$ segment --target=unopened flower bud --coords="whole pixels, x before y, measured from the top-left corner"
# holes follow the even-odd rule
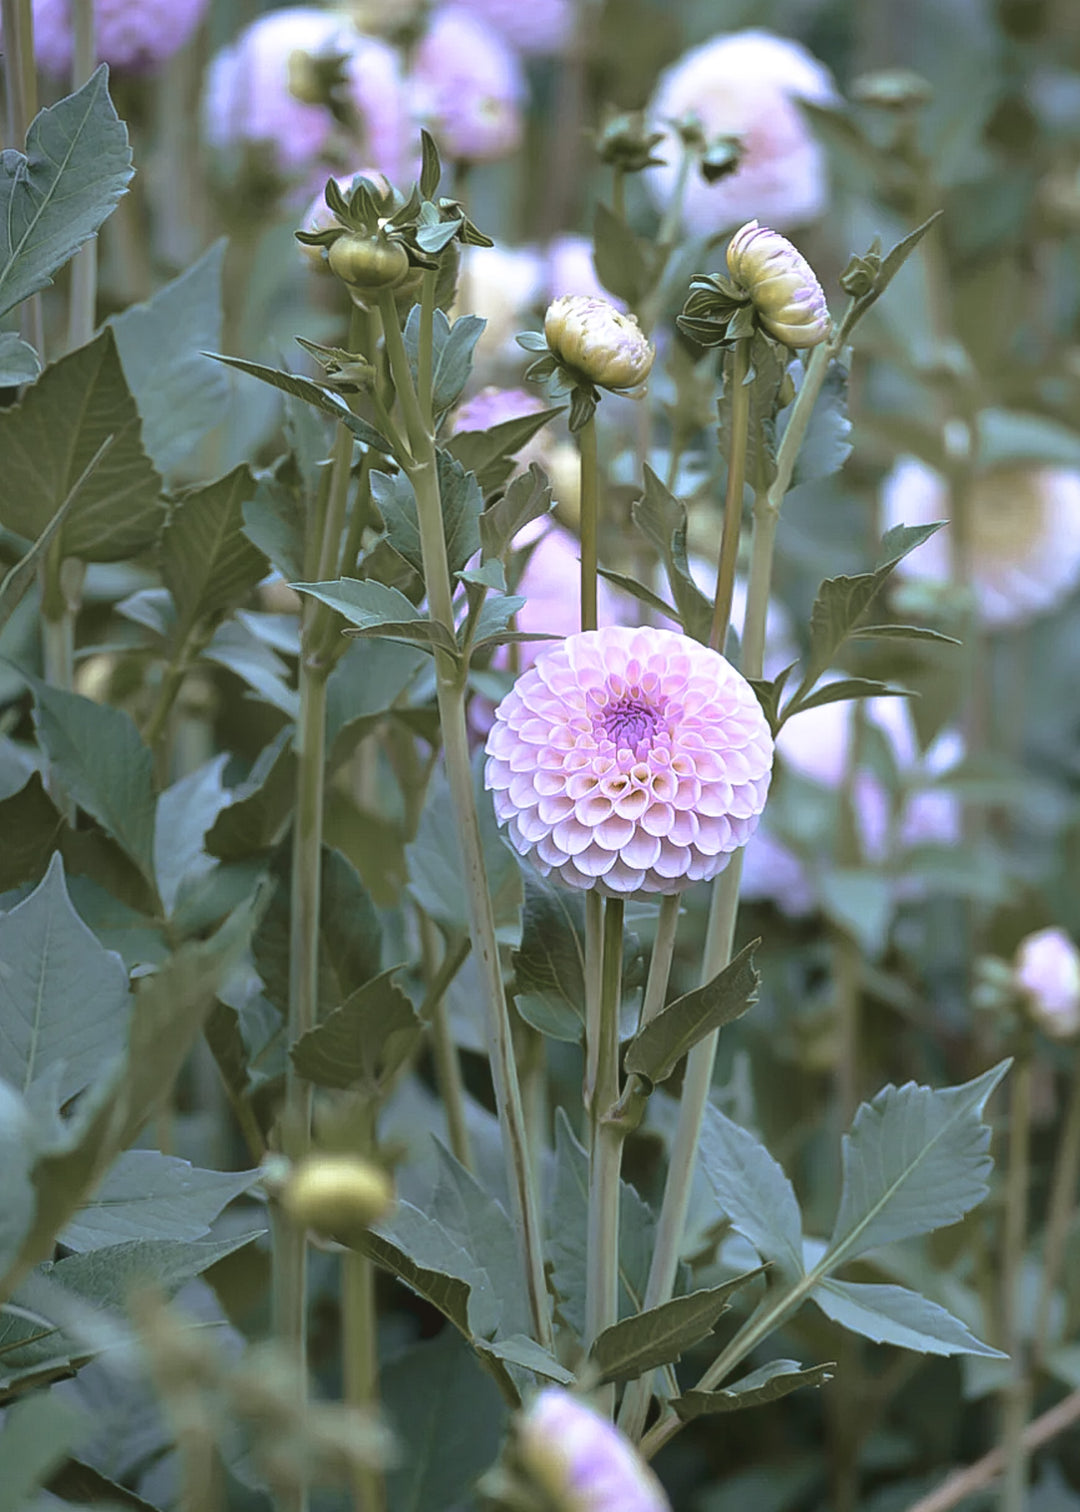
[[[385,1172],[370,1162],[355,1156],[323,1154],[306,1158],[293,1167],[282,1189],[280,1200],[285,1212],[297,1225],[327,1234],[335,1234],[370,1225],[388,1212],[393,1202],[393,1188]]]
[[[597,149],[600,160],[627,173],[639,172],[649,166],[662,164],[664,160],[654,155],[654,149],[664,138],[664,131],[651,131],[647,129],[642,111],[632,111],[610,115],[603,123],[597,137]]]
[[[1023,995],[1031,1018],[1051,1038],[1068,1039],[1080,1032],[1080,953],[1074,943],[1060,928],[1048,928],[1025,937],[1019,946],[1014,963],[1014,978],[1016,986]]]
[[[825,339],[829,329],[829,313],[824,293],[810,265],[787,239],[752,220],[734,234],[727,251],[727,265],[732,278],[751,298],[764,328],[777,339],[794,348],[810,348]]]
[[[529,1483],[543,1494],[558,1512],[670,1512],[670,1504],[655,1474],[638,1455],[627,1439],[610,1423],[569,1392],[555,1387],[541,1391],[517,1421],[514,1449],[518,1467]]]
[[[713,185],[735,173],[739,168],[744,155],[744,144],[738,136],[728,135],[721,135],[710,142],[702,155],[699,166],[700,173],[708,184]]]
[[[391,288],[402,282],[409,272],[410,262],[402,243],[377,236],[367,236],[357,233],[345,233],[336,239],[329,248],[328,260],[331,271],[352,289],[362,292]]]
[[[923,76],[910,69],[897,68],[874,71],[860,76],[853,82],[851,94],[859,103],[889,110],[906,110],[924,106],[930,102],[933,96],[932,86]]]
[[[655,352],[633,315],[623,314],[605,299],[583,295],[566,295],[555,300],[549,307],[545,316],[544,333],[549,350],[558,362],[589,383],[613,391],[633,390],[644,383],[652,368]]]

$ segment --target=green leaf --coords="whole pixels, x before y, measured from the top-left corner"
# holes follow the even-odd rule
[[[481,492],[476,478],[445,450],[440,448],[437,453],[437,465],[444,532],[446,542],[448,563],[451,575],[463,569],[467,563],[480,549],[479,522],[483,508]]]
[[[8,891],[42,876],[64,828],[64,820],[45,791],[40,773],[35,772],[18,792],[0,802],[0,833],[5,838],[0,853],[0,892]]]
[[[382,517],[388,542],[419,574],[423,575],[423,562],[415,493],[409,478],[401,470],[393,475],[374,470],[370,475],[371,493]]]
[[[0,387],[17,387],[35,381],[41,371],[41,362],[35,348],[10,331],[0,331]]]
[[[530,1313],[521,1286],[521,1255],[515,1229],[502,1206],[438,1141],[439,1175],[428,1205],[430,1214],[486,1274],[498,1305],[498,1312],[495,1325],[498,1335],[526,1333],[531,1327]],[[473,1303],[473,1328],[476,1335],[491,1333],[491,1327],[477,1327]]]
[[[188,1162],[150,1150],[133,1150],[121,1154],[89,1201],[63,1230],[59,1241],[69,1249],[82,1253],[129,1241],[152,1239],[187,1241],[203,1238],[226,1205],[257,1182],[259,1171],[232,1173],[197,1169]]]
[[[445,1330],[436,1339],[417,1345],[390,1362],[380,1374],[381,1399],[402,1451],[396,1467],[389,1470],[386,1480],[389,1512],[445,1512],[470,1504],[477,1479],[496,1459],[505,1431],[507,1409],[490,1375],[479,1365],[470,1349],[450,1330]]]
[[[36,115],[27,133],[26,156],[12,147],[0,157],[0,315],[50,283],[51,277],[99,227],[114,208],[133,174],[126,127],[118,118],[107,91],[108,68],[100,65],[82,88]]]
[[[764,1260],[772,1262],[785,1280],[803,1275],[801,1214],[794,1190],[784,1171],[766,1149],[750,1134],[710,1104],[706,1106],[699,1149],[701,1162],[721,1209],[738,1232],[748,1239]]]
[[[473,1340],[474,1346],[480,1354],[529,1370],[543,1379],[553,1381],[565,1386],[572,1386],[576,1380],[575,1375],[527,1335],[515,1334],[507,1338],[494,1341]]]
[[[854,938],[871,961],[877,959],[885,948],[895,907],[894,885],[891,877],[865,868],[824,868],[820,878],[822,905],[829,918]]]
[[[287,727],[260,753],[246,781],[233,790],[230,802],[223,807],[205,834],[203,843],[208,853],[225,861],[237,861],[269,851],[278,841],[295,799],[296,775],[296,756],[292,746],[292,731]]]
[[[227,376],[203,353],[222,344],[222,279],[226,242],[222,238],[174,280],[160,288],[148,302],[131,306],[110,320],[124,372],[142,419],[143,445],[160,472],[167,473],[188,457],[199,441],[221,421],[231,393]]]
[[[1043,415],[987,407],[979,411],[975,418],[976,441],[975,464],[980,471],[1028,465],[1050,465],[1072,469],[1080,468],[1080,436],[1074,428],[1066,426]]]
[[[981,1120],[986,1101],[1011,1064],[1005,1060],[979,1077],[960,1086],[938,1090],[910,1083],[900,1088],[888,1085],[871,1102],[862,1104],[843,1143],[843,1181],[840,1206],[824,1262],[832,1270],[871,1249],[955,1223],[986,1195],[992,1161],[988,1153],[991,1129]]]
[[[513,480],[502,497],[485,510],[479,520],[479,531],[484,560],[503,559],[517,533],[528,524],[547,515],[551,507],[551,486],[544,471],[533,462],[526,472]]]
[[[475,474],[484,495],[500,487],[515,469],[515,455],[529,443],[550,420],[563,412],[560,408],[550,408],[512,418],[482,431],[458,431],[447,440],[445,449],[469,472]],[[541,472],[534,462],[529,468]]]
[[[720,1285],[675,1298],[657,1307],[627,1318],[599,1333],[590,1351],[590,1357],[601,1372],[603,1381],[623,1381],[632,1379],[659,1366],[676,1362],[683,1352],[711,1333],[720,1316],[728,1307],[728,1297],[747,1282],[763,1274],[763,1266]]]
[[[351,644],[335,666],[327,682],[326,736],[331,768],[341,764],[363,736],[373,730],[402,697],[426,664],[426,654],[418,648],[391,641],[373,641]]]
[[[376,1224],[355,1239],[357,1247],[401,1280],[404,1284],[446,1316],[465,1337],[494,1331],[500,1310],[486,1273],[438,1222],[406,1201],[399,1200],[391,1220]]]
[[[35,1133],[31,1112],[23,1098],[5,1080],[0,1080],[0,1276],[4,1275],[19,1252],[33,1221],[35,1200],[31,1171],[35,1155]]]
[[[38,1392],[15,1404],[6,1414],[0,1438],[0,1512],[24,1512],[32,1495],[67,1456],[69,1451],[87,1440],[95,1430],[92,1420],[70,1400],[48,1392]]]
[[[781,713],[781,727],[789,719],[807,710],[832,703],[865,698],[890,696],[914,698],[918,695],[912,690],[894,687],[876,680],[860,678],[842,678],[824,685],[804,697],[795,694]]]
[[[685,1422],[706,1414],[724,1413],[767,1404],[777,1400],[804,1386],[817,1387],[832,1379],[835,1367],[832,1363],[805,1368],[791,1360],[776,1360],[769,1363],[725,1388],[714,1391],[688,1390],[670,1404],[681,1420]]]
[[[513,953],[514,991],[519,1009],[527,1020],[554,1038],[579,1044],[584,1034],[584,906],[579,894],[554,886],[530,870],[524,873],[524,901],[520,947]],[[537,1021],[538,1014],[546,1027]]]
[[[840,471],[851,452],[851,422],[848,416],[848,370],[839,360],[830,363],[823,385],[814,405],[806,432],[798,452],[791,484],[792,491],[803,484],[828,477]]]
[[[627,574],[599,567],[599,575],[652,609],[667,619],[677,622],[679,618],[678,611],[651,589]]]
[[[491,594],[485,600],[477,617],[473,630],[472,651],[477,651],[486,646],[525,640],[531,641],[557,638],[534,632],[520,632],[509,629],[515,615],[527,602],[521,595]]]
[[[457,401],[471,373],[473,352],[487,322],[474,314],[461,317],[452,324],[441,309],[435,309],[432,336],[432,362],[433,408],[437,417]],[[412,306],[403,333],[414,382],[416,381],[420,314],[419,306]]]
[[[917,1293],[897,1285],[871,1284],[827,1279],[816,1285],[809,1295],[826,1316],[839,1325],[874,1341],[927,1354],[942,1355],[969,1354],[1001,1359],[1009,1358],[1000,1351],[982,1343],[956,1318],[942,1307]]]
[[[391,1077],[416,1046],[423,1029],[409,998],[391,979],[399,967],[394,967],[369,981],[353,993],[312,1030],[301,1036],[291,1047],[291,1059],[300,1074],[319,1086],[338,1088],[361,1087],[369,1097],[378,1097]]]
[[[624,219],[599,201],[595,207],[593,231],[594,259],[597,276],[604,289],[636,308],[655,282],[655,252],[651,243],[635,235]]]
[[[243,359],[212,352],[203,352],[206,356],[256,378],[286,394],[305,401],[344,424],[361,443],[385,454],[391,454],[392,450],[388,441],[369,423],[353,413],[343,398],[309,379]]]
[[[254,495],[257,483],[246,465],[240,465],[225,476],[182,497],[170,512],[162,537],[161,558],[162,577],[177,607],[176,645],[181,646],[199,621],[222,613],[243,603],[256,583],[267,574],[269,564],[265,555],[252,544],[245,533],[244,503]]]
[[[643,497],[633,505],[633,520],[657,550],[665,567],[671,593],[685,633],[704,643],[708,641],[713,606],[693,581],[687,559],[685,506],[673,496],[647,464],[644,469],[645,490]]]
[[[252,689],[258,699],[281,711],[291,721],[298,721],[300,713],[300,694],[285,681],[292,675],[284,661],[243,621],[241,612],[235,616],[220,623],[201,652],[202,659],[213,662],[233,672]],[[203,638],[200,632],[196,640]]]
[[[58,855],[54,856],[44,879],[28,898],[0,918],[0,959],[5,964],[0,976],[0,1077],[23,1091],[57,1067],[57,1101],[65,1102],[88,1085],[118,1053],[131,1012],[126,969],[118,956],[103,949],[72,907],[65,884],[63,865]]]
[[[939,521],[915,526],[897,525],[889,529],[882,539],[874,569],[875,575],[880,575],[882,579],[904,558],[939,531],[946,522]]]
[[[863,639],[904,639],[953,645],[962,645],[961,641],[930,628],[898,624],[880,624],[860,627],[852,633],[854,638]]]
[[[872,289],[856,302],[844,323],[845,334],[849,333],[854,325],[881,296],[922,239],[943,213],[939,210],[893,247],[883,259]]]
[[[762,942],[758,939],[749,944],[707,984],[684,995],[669,1004],[636,1034],[629,1044],[624,1059],[625,1069],[642,1077],[652,1085],[665,1081],[690,1049],[709,1034],[741,1016],[756,1000],[760,977],[753,964],[754,953]]]
[[[334,582],[311,584],[295,583],[291,585],[297,592],[309,594],[338,612],[357,630],[353,632],[409,641],[419,641],[457,655],[457,645],[445,626],[423,616],[400,591],[371,580],[343,578]]]
[[[469,933],[467,901],[462,884],[463,869],[454,807],[446,780],[440,773],[431,783],[414,839],[406,848],[410,894],[430,918],[450,934]],[[521,873],[514,854],[502,839],[493,814],[491,796],[483,790],[477,766],[473,779],[477,790],[477,807],[496,925],[504,935],[517,926],[522,897]]]
[[[765,492],[776,477],[776,412],[780,389],[790,360],[789,352],[756,331],[752,334],[750,353],[749,394],[749,424],[746,451],[745,483],[753,492]],[[721,455],[727,460],[732,451],[730,381],[726,378],[724,396],[718,407],[718,432]]]
[[[264,554],[287,582],[304,577],[304,549],[305,503],[292,457],[282,459],[272,472],[259,476],[254,495],[243,503],[244,532],[251,543]]]
[[[152,885],[154,880],[153,847],[156,803],[153,787],[153,758],[127,712],[52,687],[27,675],[35,700],[35,719],[39,741],[49,757],[55,773],[72,799],[110,833]]]
[[[61,531],[61,553],[97,562],[121,561],[145,549],[156,540],[162,524],[161,481],[141,444],[141,422],[121,367],[112,332],[106,328],[92,342],[50,365],[17,405],[0,412],[0,454],[5,458],[0,474],[0,523],[29,540],[41,535],[64,502],[74,496]],[[111,438],[107,452],[98,457],[104,443]]]
[[[203,848],[204,836],[229,799],[221,779],[228,757],[222,753],[169,787],[160,795],[156,809],[154,850],[157,888],[166,912],[171,915],[175,909],[184,882],[189,888],[200,885],[213,867],[213,861]]]

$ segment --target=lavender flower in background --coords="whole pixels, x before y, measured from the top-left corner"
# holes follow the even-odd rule
[[[543,651],[498,707],[487,743],[486,786],[493,791],[496,815],[519,854],[529,857],[544,875],[554,872],[568,886],[620,897],[641,893],[674,893],[717,874],[755,830],[768,790],[772,759],[772,738],[752,688],[723,657],[685,636],[663,629],[611,627],[572,635],[556,648]]]
[[[223,151],[245,147],[266,150],[277,172],[289,178],[310,171],[317,159],[327,157],[339,128],[328,105],[299,100],[290,88],[290,64],[296,53],[322,57],[343,56],[345,102],[356,112],[364,143],[354,143],[353,160],[362,149],[372,165],[394,183],[402,174],[414,145],[398,51],[383,40],[359,33],[340,15],[310,7],[291,7],[260,16],[212,60],[207,74],[202,113],[204,136],[213,147]]]
[[[541,1391],[517,1419],[514,1444],[516,1458],[528,1479],[549,1498],[551,1507],[559,1512],[671,1512],[670,1504],[653,1472],[618,1430],[571,1393],[554,1387]]]
[[[182,48],[193,35],[208,8],[209,0],[93,0],[97,58],[119,71],[140,72],[153,70]],[[73,57],[72,0],[33,0],[34,46],[36,60],[44,72],[59,77],[69,74]]]
[[[628,310],[625,302],[609,293],[600,282],[596,272],[591,238],[568,232],[553,239],[546,248],[546,297],[548,301],[567,295],[585,295],[605,300],[622,312]]]
[[[992,630],[1017,626],[1056,609],[1080,582],[1080,473],[1058,468],[1001,469],[978,478],[973,494],[970,544],[972,587],[981,621]],[[883,483],[881,499],[884,530],[898,523],[917,525],[947,518],[949,511],[948,485],[940,475],[920,461],[907,457],[900,459]],[[950,578],[950,544],[948,531],[940,531],[898,564],[897,575],[910,580],[935,580],[943,584]]]
[[[643,177],[658,207],[666,207],[675,189],[682,148],[670,122],[694,115],[700,122],[707,142],[720,136],[738,138],[743,152],[736,170],[711,185],[695,173],[686,186],[682,218],[686,231],[699,237],[719,233],[756,216],[784,230],[820,217],[829,198],[824,157],[797,105],[800,99],[824,105],[836,102],[837,96],[829,70],[796,42],[756,29],[717,36],[686,54],[662,74],[647,111],[651,121],[666,137],[655,151],[666,163],[646,170]]]
[[[1050,1038],[1068,1039],[1080,1032],[1080,952],[1066,933],[1058,928],[1047,928],[1027,936],[1017,949],[1013,969],[1015,985],[1022,994],[1032,1019]]]
[[[563,52],[573,34],[576,8],[574,0],[534,0],[527,5],[514,0],[459,0],[460,7],[497,33],[511,47],[522,55],[551,55]]]
[[[492,161],[511,155],[519,146],[523,129],[522,110],[528,92],[520,61],[499,35],[463,6],[447,5],[435,10],[417,47],[409,80],[412,108],[418,120],[431,131],[445,157],[471,163]]]

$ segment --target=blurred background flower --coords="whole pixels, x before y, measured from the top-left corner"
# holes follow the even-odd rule
[[[92,0],[97,58],[118,71],[139,72],[152,70],[176,53],[191,38],[207,10],[210,0]],[[32,0],[35,54],[41,69],[57,78],[69,74],[73,58],[72,0]]]
[[[518,57],[501,35],[470,9],[457,4],[436,8],[417,47],[409,77],[412,108],[417,120],[431,131],[445,157],[464,163],[483,163],[511,155],[520,144],[523,128],[522,110],[528,89]]]

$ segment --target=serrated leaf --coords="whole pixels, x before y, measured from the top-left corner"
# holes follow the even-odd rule
[[[593,235],[595,269],[599,281],[610,293],[636,307],[655,282],[655,255],[652,244],[635,235],[622,217],[601,202],[597,202],[594,214]]]
[[[142,420],[143,445],[160,472],[168,473],[184,460],[203,437],[220,423],[231,392],[227,375],[203,353],[222,344],[222,276],[226,243],[222,238],[176,278],[158,290],[148,302],[130,306],[110,320],[124,372]]]
[[[432,397],[434,414],[440,415],[457,401],[471,373],[473,351],[486,325],[486,320],[474,315],[462,316],[451,324],[445,313],[436,307],[433,316],[432,341]],[[415,383],[417,376],[420,313],[419,306],[412,306],[402,334]]]
[[[728,1297],[745,1284],[763,1273],[763,1266],[714,1287],[693,1292],[621,1321],[603,1330],[592,1345],[589,1356],[599,1369],[604,1381],[623,1381],[633,1379],[659,1366],[676,1362],[683,1352],[711,1333],[720,1316],[728,1307]]]
[[[704,643],[708,641],[713,606],[693,581],[687,559],[685,506],[673,496],[647,464],[644,469],[644,495],[632,506],[633,519],[659,553],[665,568],[672,597],[685,633]]]
[[[473,1332],[493,1331],[501,1308],[485,1273],[436,1221],[406,1201],[398,1201],[391,1220],[373,1225],[355,1240],[358,1247],[442,1313],[469,1339]]]
[[[425,653],[421,649],[389,641],[375,641],[350,646],[334,667],[327,684],[327,744],[330,752],[329,763],[332,768],[341,763],[363,735],[374,729],[387,712],[399,703],[426,663]]]
[[[989,1155],[990,1130],[980,1117],[987,1100],[1012,1063],[1004,1061],[979,1077],[960,1086],[938,1090],[908,1082],[902,1089],[890,1085],[858,1110],[851,1131],[843,1138],[843,1184],[839,1211],[824,1262],[832,1270],[871,1249],[955,1223],[986,1195],[992,1161]]]
[[[38,113],[28,129],[25,155],[12,147],[0,154],[0,315],[50,283],[52,276],[99,227],[114,208],[133,174],[126,126],[118,118],[107,91],[108,68],[102,64],[79,90]]]
[[[87,1086],[116,1056],[131,1014],[126,970],[117,954],[104,950],[73,909],[66,888],[62,861],[55,855],[40,886],[0,920],[0,1077],[23,1091],[58,1067],[57,1097],[63,1103]]]
[[[242,603],[268,570],[267,557],[251,543],[245,532],[244,503],[255,495],[256,482],[246,465],[240,465],[225,476],[182,497],[172,508],[162,536],[161,573],[177,607],[177,644],[181,646],[198,621],[215,616]]]
[[[755,1002],[760,976],[753,964],[754,953],[762,942],[758,939],[748,945],[708,983],[674,1000],[636,1034],[628,1046],[624,1059],[625,1069],[642,1077],[652,1085],[665,1081],[674,1071],[685,1054],[709,1034],[741,1016]]]
[[[413,1050],[423,1031],[409,997],[390,979],[400,968],[395,966],[358,988],[312,1030],[301,1036],[291,1047],[290,1056],[298,1072],[316,1085],[343,1089],[361,1086],[369,1097],[377,1097],[383,1085]]]
[[[574,1373],[561,1364],[558,1360],[525,1334],[515,1334],[503,1339],[492,1341],[474,1341],[474,1345],[479,1353],[531,1371],[542,1378],[567,1386],[573,1385],[576,1379]]]
[[[55,849],[64,826],[63,819],[45,790],[40,773],[35,772],[18,792],[0,801],[0,833],[4,838],[0,853],[0,892],[8,891],[41,877]]]
[[[775,1360],[724,1388],[714,1391],[688,1390],[670,1404],[682,1421],[687,1422],[703,1415],[729,1412],[767,1404],[777,1400],[804,1386],[817,1387],[832,1379],[835,1366],[831,1363],[805,1368],[792,1360]]]
[[[356,629],[350,633],[385,637],[398,640],[415,641],[447,651],[456,656],[458,652],[456,643],[445,626],[423,616],[400,591],[372,580],[343,578],[334,582],[310,584],[294,583],[290,585],[298,592],[309,594],[337,611]]]
[[[423,562],[415,493],[409,478],[401,471],[391,475],[375,470],[370,475],[371,493],[382,517],[388,542],[419,574],[423,575]]]
[[[779,392],[790,356],[787,351],[768,339],[759,331],[751,330],[749,379],[746,385],[749,391],[749,419],[746,449],[745,482],[754,492],[765,492],[775,479],[777,442],[775,416]],[[718,435],[721,454],[726,459],[730,458],[733,440],[731,430],[732,407],[728,390],[730,381],[726,378],[724,396],[718,407]],[[735,333],[729,328],[729,338]]]
[[[826,684],[805,696],[794,695],[783,710],[780,722],[781,726],[789,719],[807,710],[832,703],[872,697],[918,697],[913,690],[895,687],[873,679],[855,678],[842,678]]]
[[[151,885],[154,880],[153,845],[156,801],[153,789],[153,758],[128,713],[52,687],[27,675],[35,699],[35,718],[39,740],[66,792],[113,836]]]
[[[699,1159],[720,1206],[738,1232],[748,1239],[764,1260],[771,1261],[785,1280],[803,1275],[801,1214],[792,1184],[770,1153],[749,1133],[710,1104],[706,1106],[699,1149]]]
[[[240,616],[241,612],[219,624],[207,644],[202,648],[201,657],[233,672],[250,688],[257,698],[279,710],[291,721],[298,721],[300,713],[300,693],[285,680],[292,677],[289,668],[266,643],[251,631]]]
[[[514,1227],[502,1206],[442,1145],[436,1142],[440,1172],[428,1206],[430,1214],[486,1274],[500,1307],[494,1326],[499,1335],[523,1333],[531,1327],[530,1313],[521,1286],[521,1253]],[[476,1305],[473,1301],[470,1311],[475,1335],[489,1334],[493,1329],[477,1326]]]
[[[203,848],[204,836],[229,798],[221,780],[228,757],[223,752],[166,789],[158,799],[155,818],[155,869],[158,892],[167,913],[174,913],[182,883],[195,884],[213,869],[213,861]]]
[[[187,1241],[203,1238],[226,1205],[257,1182],[260,1172],[252,1170],[236,1173],[201,1170],[187,1162],[152,1150],[132,1150],[120,1155],[94,1194],[59,1236],[61,1244],[77,1252],[97,1250],[119,1243],[152,1239]]]
[[[515,455],[531,441],[550,420],[563,412],[560,408],[550,408],[512,418],[482,431],[458,431],[447,440],[445,449],[469,472],[474,473],[484,494],[500,486],[515,468]]]
[[[462,886],[462,864],[455,812],[447,781],[439,774],[431,784],[414,839],[406,848],[410,894],[434,922],[453,935],[469,933],[468,907]],[[487,875],[497,926],[503,930],[516,926],[522,898],[521,873],[513,853],[504,842],[494,819],[491,797],[474,777]]]
[[[298,487],[282,466],[272,475],[260,476],[253,497],[243,503],[244,531],[250,542],[266,556],[285,581],[300,579],[304,574],[304,502]]]
[[[819,1283],[810,1293],[810,1297],[827,1317],[839,1325],[874,1341],[927,1354],[941,1355],[970,1354],[1002,1359],[1008,1358],[1002,1352],[982,1343],[956,1318],[944,1308],[913,1291],[897,1285],[858,1283],[829,1278]]]
[[[898,624],[880,624],[860,627],[852,632],[853,638],[864,639],[903,639],[961,646],[962,641],[930,628]]]
[[[679,617],[678,611],[669,604],[651,589],[627,574],[599,567],[599,576],[608,581],[648,606],[666,619],[677,622]]]
[[[833,360],[830,364],[820,392],[815,402],[804,437],[800,445],[790,486],[792,490],[806,483],[829,477],[840,471],[851,452],[851,422],[848,416],[848,370],[841,361]]]
[[[223,807],[205,834],[204,845],[208,853],[225,861],[239,860],[268,851],[277,843],[295,797],[296,773],[296,757],[292,745],[292,732],[286,728],[260,754],[247,780],[232,792],[231,801]]]
[[[140,418],[123,373],[111,330],[105,329],[90,343],[50,365],[17,405],[0,412],[0,453],[5,458],[0,474],[0,523],[28,540],[39,537],[68,498],[72,501],[60,535],[62,553],[97,562],[120,561],[145,549],[157,539],[164,517],[160,478],[142,447]],[[94,467],[89,466],[110,438],[111,442]]]
[[[522,997],[538,999],[560,1032],[549,1027],[545,1032],[572,1042],[580,1042],[584,1032],[585,981],[584,976],[584,919],[582,898],[569,890],[555,887],[530,870],[524,874],[524,901],[520,947],[512,955],[515,995],[525,1016],[535,1023],[520,1001]]]
[[[361,443],[387,455],[393,454],[388,441],[368,422],[353,413],[343,398],[309,379],[247,360],[207,351],[204,356],[226,364],[263,382],[294,398],[301,399],[344,424]]]
[[[53,1393],[40,1392],[18,1402],[6,1413],[0,1437],[0,1512],[24,1512],[33,1494],[67,1456],[69,1451],[87,1440],[94,1431],[94,1424],[84,1411],[68,1400]]]
[[[904,558],[942,529],[946,521],[939,521],[913,526],[900,524],[892,527],[883,535],[873,574],[883,577]]]
[[[13,331],[0,331],[0,387],[15,387],[35,381],[41,370],[41,361],[34,347],[22,340]]]
[[[518,640],[535,641],[558,638],[546,636],[542,632],[518,631],[509,629],[515,615],[526,604],[526,599],[520,595],[500,594],[490,594],[484,601],[473,628],[472,650],[477,651],[486,646],[509,643]]]

